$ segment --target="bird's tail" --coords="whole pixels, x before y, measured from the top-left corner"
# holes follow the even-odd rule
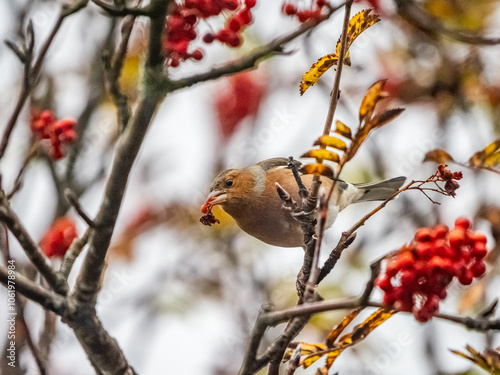
[[[404,183],[406,179],[404,176],[401,176],[379,182],[374,183],[360,184],[354,184],[355,187],[361,191],[361,196],[357,198],[355,202],[375,201],[382,201],[387,199],[393,195]]]

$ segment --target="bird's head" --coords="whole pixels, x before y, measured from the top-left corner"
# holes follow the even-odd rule
[[[230,169],[220,173],[214,180],[210,188],[210,192],[203,207],[205,211],[211,206],[221,205],[225,208],[235,205],[241,206],[245,204],[245,201],[251,198],[251,195],[254,190],[255,180],[253,173],[246,168],[242,169]]]

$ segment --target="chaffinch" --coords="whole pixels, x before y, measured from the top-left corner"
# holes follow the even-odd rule
[[[220,205],[233,218],[242,230],[262,241],[269,244],[282,247],[298,247],[303,246],[303,234],[299,222],[292,217],[291,213],[282,208],[283,202],[278,195],[276,188],[276,182],[287,191],[295,201],[299,201],[298,187],[292,171],[288,167],[288,158],[272,158],[241,169],[230,169],[221,173],[214,179],[206,202],[202,209],[204,213],[210,212],[211,206]],[[326,224],[325,228],[329,228],[334,222],[339,212],[352,203],[387,199],[402,186],[406,177],[397,177],[392,179],[370,184],[352,184],[339,180],[329,203]],[[330,189],[334,180],[330,178],[321,175],[321,189]],[[303,184],[309,189],[313,179],[313,175],[307,174],[301,176]]]

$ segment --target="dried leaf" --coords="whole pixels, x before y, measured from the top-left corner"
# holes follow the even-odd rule
[[[334,132],[350,140],[352,139],[352,136],[351,129],[341,121],[337,120],[336,123],[336,130],[335,128]]]
[[[405,109],[403,108],[395,108],[384,111],[380,114],[376,115],[371,119],[369,124],[370,128],[370,130],[380,127],[390,122],[400,115]]]
[[[300,86],[300,94],[303,95],[308,88],[316,83],[319,79],[329,68],[338,63],[338,57],[340,53],[340,37],[336,46],[336,53],[326,55],[321,58],[315,63],[311,67],[303,76]],[[370,14],[372,9],[365,9],[358,13],[350,19],[348,29],[346,41],[347,47],[346,59],[345,60],[348,65],[350,65],[349,56],[349,48],[357,37],[365,30],[381,20],[377,14]]]
[[[320,137],[314,142],[315,147],[316,146],[322,146],[335,148],[342,151],[345,151],[347,147],[345,142],[340,139],[339,138],[325,135]]]
[[[349,314],[345,316],[341,322],[333,329],[327,338],[325,342],[328,347],[332,347],[334,343],[338,337],[342,332],[355,318],[363,309],[364,308],[359,307],[359,308],[352,310]]]
[[[312,174],[321,175],[325,176],[329,178],[333,178],[334,173],[331,167],[325,164],[316,163],[314,164],[308,164],[303,166],[300,170],[303,174]]]
[[[365,119],[367,123],[370,120],[376,106],[379,101],[383,98],[387,96],[383,91],[387,79],[383,79],[377,81],[371,85],[364,97],[360,106],[359,113],[359,120],[361,124]]]
[[[468,344],[466,347],[468,353],[464,353],[457,350],[450,349],[450,351],[455,354],[464,358],[474,363],[485,370],[491,373],[496,375],[500,374],[500,353],[498,350],[486,349],[484,350],[483,355],[470,346]]]
[[[454,160],[447,152],[441,149],[434,149],[428,152],[427,152],[424,158],[423,162],[431,161],[435,162],[439,164],[445,164],[449,162],[453,162]]]
[[[324,149],[313,149],[315,150],[310,150],[303,154],[301,157],[306,158],[306,157],[315,158],[319,162],[324,161],[322,160],[327,160],[338,163],[340,159],[338,154],[335,153],[331,151]]]
[[[500,163],[500,140],[496,140],[480,151],[475,153],[469,160],[469,165],[472,167],[494,167]]]
[[[371,131],[386,124],[394,119],[401,114],[404,110],[404,108],[396,108],[394,109],[390,109],[385,111],[380,114],[376,115],[359,128],[354,137],[353,141],[351,145],[347,151],[347,161],[351,160],[354,156],[361,145],[366,139]]]

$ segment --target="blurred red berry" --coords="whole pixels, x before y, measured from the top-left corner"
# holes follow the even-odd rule
[[[302,23],[306,22],[310,20],[315,20],[319,21],[323,13],[323,9],[328,8],[329,2],[325,0],[316,0],[315,2],[313,1],[309,8],[299,9],[293,4],[285,1],[282,6],[282,13],[288,16],[292,16],[297,17],[298,21]]]
[[[50,258],[63,257],[73,241],[78,236],[77,233],[75,223],[71,220],[67,218],[62,218],[55,221],[50,227],[42,239],[40,245],[44,253]]]
[[[215,100],[215,108],[218,120],[219,130],[224,140],[229,139],[240,123],[247,117],[255,117],[258,111],[265,93],[266,88],[259,74],[254,72],[245,72],[230,76],[226,79],[227,87],[220,90]]]
[[[33,136],[41,140],[46,139],[50,139],[50,149],[49,153],[54,160],[60,159],[65,156],[64,149],[64,145],[73,143],[76,139],[76,120],[67,118],[58,121],[52,111],[46,110],[38,114],[32,114],[30,125]]]

